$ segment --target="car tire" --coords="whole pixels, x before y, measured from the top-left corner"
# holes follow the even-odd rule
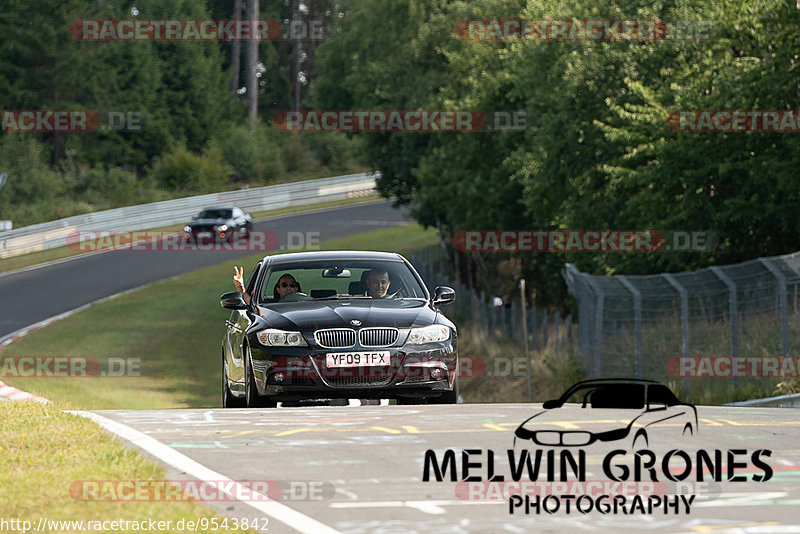
[[[243,358],[245,361],[245,405],[250,408],[259,407],[276,407],[277,403],[259,394],[255,381],[250,354],[249,347],[245,346],[243,352]]]
[[[432,397],[428,399],[428,403],[433,404],[457,404],[459,395],[459,381],[457,375],[454,379],[452,390],[446,391],[437,397]]]
[[[230,390],[228,382],[227,361],[223,353],[222,376],[222,408],[235,408],[242,407],[244,402],[239,398],[234,396]]]

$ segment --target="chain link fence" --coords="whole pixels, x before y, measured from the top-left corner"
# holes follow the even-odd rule
[[[676,379],[675,373],[669,370],[669,359],[677,357],[725,356],[735,363],[737,358],[758,358],[796,355],[800,349],[800,324],[797,312],[800,301],[800,252],[776,257],[761,258],[727,266],[706,268],[698,271],[669,274],[626,276],[597,276],[581,272],[570,263],[562,272],[569,291],[577,299],[579,332],[577,357],[587,375],[593,377],[632,376],[666,381]],[[730,378],[733,386],[739,386],[752,378],[738,378],[734,375]]]

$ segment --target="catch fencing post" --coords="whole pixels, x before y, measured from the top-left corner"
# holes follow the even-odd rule
[[[709,269],[728,287],[729,293],[729,310],[731,321],[732,362],[732,367],[736,369],[737,363],[737,355],[739,354],[738,331],[738,309],[736,285],[719,267],[713,266]],[[733,379],[734,387],[738,387],[738,378],[734,372]]]
[[[527,320],[526,291],[526,281],[523,277],[520,281],[521,307],[521,313],[523,345],[523,350],[527,362],[526,369],[526,375],[528,398],[528,402],[532,402],[531,360],[528,348]]]
[[[688,292],[677,280],[672,274],[666,273],[661,274],[665,279],[679,294],[681,301],[681,321],[682,343],[682,354],[684,358],[689,358],[689,319]],[[690,383],[688,375],[684,380],[687,391],[690,391]]]
[[[616,278],[630,291],[633,296],[634,304],[634,317],[635,339],[635,352],[636,360],[635,368],[637,380],[642,378],[642,319],[641,292],[624,276],[620,275]]]
[[[779,293],[779,303],[781,319],[782,347],[782,352],[784,357],[789,357],[788,318],[788,306],[787,283],[786,278],[780,270],[767,260],[763,258],[759,258],[760,263],[770,271],[774,275],[777,280]]]

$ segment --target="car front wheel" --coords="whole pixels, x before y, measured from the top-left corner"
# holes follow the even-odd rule
[[[259,394],[255,381],[251,361],[249,347],[244,347],[243,354],[245,362],[245,391],[246,407],[276,407],[277,403],[273,402]]]
[[[446,391],[437,397],[432,397],[427,400],[431,404],[457,404],[459,395],[459,383],[457,375],[454,380],[452,390]]]

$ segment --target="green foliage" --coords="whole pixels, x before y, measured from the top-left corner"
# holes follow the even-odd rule
[[[227,164],[233,168],[236,181],[260,185],[266,185],[282,176],[286,171],[281,155],[280,141],[273,129],[260,125],[252,136],[246,126],[236,126],[210,142],[210,146],[219,150]]]
[[[345,3],[346,16],[340,19],[334,37],[319,47],[317,58],[321,71],[313,89],[315,106],[322,109],[357,109],[361,110],[390,109],[398,110],[424,109],[430,95],[449,82],[446,58],[440,53],[443,45],[453,40],[452,24],[440,15],[447,2],[421,2],[406,0],[388,3],[381,0],[366,0]],[[421,156],[428,151],[432,136],[427,134],[402,134],[362,133],[367,162],[382,173],[377,186],[384,195],[396,197],[402,203],[411,202],[416,188],[416,178],[413,171]],[[386,20],[402,22],[387,25]]]
[[[288,172],[292,173],[313,171],[318,167],[318,163],[314,158],[312,154],[299,135],[295,133],[291,133],[282,138],[283,145],[281,157],[283,164]]]
[[[199,155],[190,151],[184,146],[179,146],[178,148],[155,159],[151,173],[158,184],[167,189],[185,192],[187,194],[200,194],[223,189],[232,173],[232,169],[224,163],[221,151],[213,147]]]
[[[616,0],[588,3],[577,0],[426,2],[407,0],[382,9],[372,2],[350,3],[334,39],[320,48],[319,60],[325,68],[315,87],[317,106],[338,109],[465,109],[525,111],[529,121],[528,131],[451,134],[373,134],[363,136],[370,164],[382,172],[381,193],[413,204],[415,216],[425,225],[436,226],[447,236],[464,229],[621,229],[716,232],[721,246],[706,252],[523,254],[511,259],[520,266],[513,273],[531,280],[538,304],[564,304],[565,293],[560,271],[568,261],[589,272],[639,274],[689,269],[800,250],[800,235],[793,212],[800,196],[795,175],[797,135],[778,133],[679,133],[669,129],[666,117],[673,110],[797,109],[796,50],[800,13],[792,3],[683,0],[661,4]],[[455,24],[463,19],[659,19],[667,21],[669,39],[652,41],[467,41],[454,37]],[[466,257],[461,267],[475,271],[484,282],[509,257],[498,254]],[[678,35],[677,23],[703,32]],[[383,26],[377,19],[404,21]],[[506,276],[487,285],[508,284]]]
[[[352,164],[358,162],[361,156],[362,144],[360,137],[348,137],[345,133],[331,132],[324,133],[310,132],[301,135],[302,142],[307,146],[316,160],[322,165],[334,172],[343,172],[348,170]]]
[[[35,219],[39,216],[46,214],[53,200],[59,197],[64,191],[64,184],[46,163],[49,153],[48,148],[33,138],[20,133],[0,137],[0,170],[9,174],[7,183],[0,191],[0,218],[13,220],[16,227],[20,219],[25,220]]]

